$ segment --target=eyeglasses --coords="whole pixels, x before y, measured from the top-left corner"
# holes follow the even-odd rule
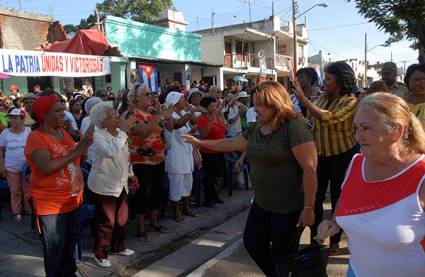
[[[410,81],[415,82],[421,82],[425,81],[425,78],[410,78],[409,82]]]
[[[30,99],[32,100],[24,100],[23,103],[26,104],[34,103],[36,101],[34,100]]]

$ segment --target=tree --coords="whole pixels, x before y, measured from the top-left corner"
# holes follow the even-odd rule
[[[140,22],[151,23],[160,12],[165,9],[172,6],[172,0],[106,0],[101,3],[97,3],[96,7],[101,13],[101,15],[111,15],[119,17],[128,18]]]
[[[160,12],[165,9],[173,6],[172,0],[105,0],[101,3],[96,4],[96,7],[99,11],[101,16],[111,15],[124,18],[128,18],[137,21],[147,23],[151,23]],[[92,24],[96,22],[96,16],[91,13],[87,19],[81,19],[80,24],[76,25],[69,24],[64,26],[64,30],[68,33],[77,31],[80,29],[84,29],[88,27]]]
[[[424,18],[425,12],[425,0],[346,0],[349,2],[355,2],[360,14],[361,14],[371,22],[375,23],[379,29],[384,31],[390,35],[390,36],[386,43],[389,44],[399,41],[405,38],[413,42],[411,47],[419,51],[419,55],[418,59],[420,63],[425,63],[425,22]]]

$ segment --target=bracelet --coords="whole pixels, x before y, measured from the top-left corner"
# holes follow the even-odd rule
[[[313,211],[315,209],[313,208],[315,207],[306,205],[305,204],[304,209],[311,210]]]

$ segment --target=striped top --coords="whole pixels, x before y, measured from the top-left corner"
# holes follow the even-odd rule
[[[322,113],[321,120],[315,118],[314,137],[319,156],[325,156],[325,157],[342,154],[354,147],[356,143],[354,138],[354,134],[352,126],[354,116],[357,110],[358,98],[353,95],[343,95],[331,101],[329,99],[328,94],[322,94],[314,103],[320,108]]]

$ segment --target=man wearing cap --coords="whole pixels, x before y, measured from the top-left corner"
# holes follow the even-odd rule
[[[238,93],[237,99],[240,104],[239,106],[238,106],[241,119],[241,126],[243,131],[247,129],[249,127],[248,124],[246,116],[246,111],[247,113],[250,97],[250,96],[246,91],[242,91]]]
[[[398,96],[402,98],[406,97],[409,91],[406,85],[404,84],[396,81],[397,71],[397,67],[395,63],[391,62],[387,62],[383,64],[381,72],[382,80],[387,86],[393,94]]]
[[[31,116],[32,111],[32,107],[36,97],[34,93],[28,93],[23,96],[23,103],[25,111],[24,126],[29,127],[31,127],[35,122]]]
[[[18,85],[14,84],[11,84],[9,90],[10,94],[10,98],[13,100],[15,100],[17,98],[21,98],[21,94],[19,93],[19,89]]]

